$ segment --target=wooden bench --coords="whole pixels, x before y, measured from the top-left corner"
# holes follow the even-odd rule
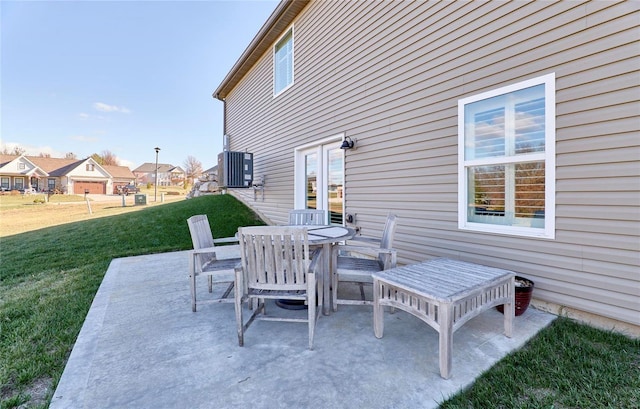
[[[515,302],[515,272],[451,259],[439,258],[417,264],[391,269],[373,274],[374,284],[374,333],[377,338],[382,338],[384,326],[383,307],[388,306],[403,310],[417,317],[439,332],[439,364],[441,376],[447,380],[451,377],[453,333],[469,320],[486,310],[497,305],[504,304],[504,326],[506,336],[511,337]]]

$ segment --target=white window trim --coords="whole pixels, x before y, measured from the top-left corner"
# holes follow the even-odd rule
[[[290,26],[275,42],[272,49],[272,59],[273,63],[272,82],[273,98],[275,98],[293,86],[295,82],[295,34],[294,25]],[[276,47],[284,37],[286,37],[289,33],[291,31],[292,51],[292,79],[290,84],[289,84],[281,90],[276,92]]]
[[[551,239],[555,239],[555,195],[556,191],[555,180],[555,159],[556,127],[555,72],[545,75],[458,100],[458,229],[480,232],[503,234]],[[526,160],[545,160],[545,224],[543,228],[512,226],[507,226],[473,222],[467,220],[467,202],[468,186],[466,167],[487,164],[514,163],[513,159],[507,158],[487,158],[465,161],[465,105],[471,103],[535,86],[545,84],[545,153],[528,155]]]

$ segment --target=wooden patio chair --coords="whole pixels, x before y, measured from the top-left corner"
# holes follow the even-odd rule
[[[310,254],[307,229],[303,227],[277,226],[239,227],[238,234],[241,252],[241,265],[235,269],[235,307],[239,345],[244,346],[244,333],[255,319],[271,321],[308,322],[309,349],[313,349],[313,341],[316,323],[321,305],[317,305],[316,297],[317,291],[316,264],[319,257],[312,258]],[[265,299],[294,300],[303,300],[307,307],[307,318],[266,316]],[[245,323],[243,316],[243,304],[249,300],[251,308],[256,305],[251,301],[257,301],[257,306]],[[322,300],[321,293],[318,299]]]
[[[366,300],[364,286],[373,284],[372,274],[377,272],[396,267],[397,261],[397,251],[392,249],[397,217],[393,214],[389,214],[387,218],[381,239],[362,237],[354,237],[350,243],[361,241],[370,245],[362,245],[348,244],[335,246],[332,250],[332,264],[334,271],[332,275],[332,292],[333,310],[337,311],[337,304],[358,305],[373,305],[373,300]],[[338,298],[339,283],[349,283],[359,285],[360,299]],[[370,246],[375,244],[377,247]]]
[[[317,209],[295,209],[289,211],[289,225],[323,225],[327,223],[326,211]]]
[[[191,236],[194,249],[189,256],[189,271],[192,311],[196,313],[196,277],[200,275],[206,275],[208,279],[208,291],[212,293],[214,284],[227,284],[228,286],[226,290],[221,297],[199,302],[199,304],[210,303],[233,302],[233,298],[229,296],[233,290],[234,280],[234,269],[236,265],[240,263],[240,258],[217,259],[215,249],[215,243],[238,243],[237,239],[232,237],[228,238],[213,239],[211,230],[208,219],[206,215],[197,215],[190,217],[187,221]]]

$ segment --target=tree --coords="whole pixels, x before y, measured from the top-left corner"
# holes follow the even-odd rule
[[[20,147],[21,146],[14,146],[11,150],[5,145],[0,153],[2,154],[9,155],[13,155],[18,156],[23,155],[26,151],[25,149]]]
[[[118,160],[115,154],[108,150],[103,150],[101,154],[102,160],[102,165],[113,165],[117,166],[119,165]]]
[[[100,154],[94,153],[89,157],[95,160],[94,161],[100,165],[104,164],[103,163],[103,158],[99,155]]]
[[[41,152],[40,154],[39,152],[39,157],[44,158],[51,158],[51,154],[49,153],[45,153]]]
[[[92,158],[100,165],[119,165],[116,155],[111,152],[108,150],[104,150],[100,153],[102,154],[95,153],[91,155],[91,159]]]
[[[65,154],[65,159],[77,159],[76,153],[75,155],[73,152],[69,152]]]
[[[201,175],[203,170],[201,162],[196,159],[196,158],[192,156],[188,156],[184,163],[186,176],[187,180],[193,185],[195,179]]]

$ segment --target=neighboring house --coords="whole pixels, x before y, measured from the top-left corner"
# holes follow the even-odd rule
[[[185,172],[181,167],[168,164],[158,164],[157,173],[158,171],[158,186],[183,186],[186,177]],[[132,171],[135,176],[138,183],[145,184],[149,183],[151,184],[155,184],[156,172],[156,163],[145,163]]]
[[[216,165],[202,172],[202,176],[199,178],[202,180],[214,181],[218,181],[217,177],[218,171],[218,166]]]
[[[213,94],[224,103],[225,143],[229,150],[254,153],[254,175],[265,177],[264,194],[257,201],[251,188],[230,190],[272,224],[286,224],[288,209],[310,207],[329,209],[334,223],[342,224],[348,213],[363,235],[379,236],[389,210],[400,216],[395,243],[402,264],[443,256],[511,269],[535,281],[535,302],[554,312],[569,311],[588,320],[608,318],[638,330],[640,325],[640,11],[640,2],[528,2],[282,1]],[[338,149],[347,136],[356,143],[353,149]]]
[[[28,190],[36,188],[38,180],[50,176],[46,171],[37,165],[30,159],[22,155],[8,155],[0,154],[0,191],[4,192],[13,190],[22,191]]]
[[[101,166],[91,157],[79,160],[75,159],[49,158],[19,155],[0,155],[0,189],[5,190],[16,190],[55,191],[72,194],[82,194],[86,193],[99,194],[115,193],[117,184],[125,185],[134,181],[134,176],[127,166]]]
[[[132,172],[128,167],[121,166],[107,165],[101,166],[111,175],[112,179],[112,188],[111,193],[118,194],[119,192],[118,188],[123,187],[129,185],[135,185],[135,176]]]

